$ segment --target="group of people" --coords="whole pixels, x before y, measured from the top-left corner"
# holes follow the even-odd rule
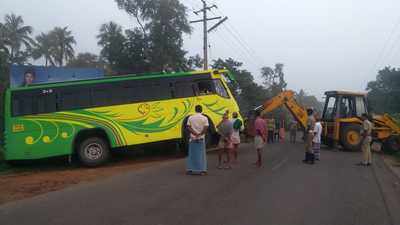
[[[266,116],[265,120],[267,125],[267,132],[268,130],[267,137],[267,143],[282,142],[284,141],[285,135],[285,120],[281,119],[282,120],[277,120],[272,117],[268,118]]]
[[[187,174],[190,175],[192,174],[207,175],[207,165],[205,143],[205,138],[209,125],[208,118],[202,114],[202,106],[198,104],[195,108],[196,113],[188,118],[187,127],[190,133],[190,137],[187,162]],[[230,119],[229,111],[224,113],[224,114],[220,123],[216,127],[219,135],[218,154],[218,162],[217,169],[232,169],[232,163],[236,163],[238,159],[238,150],[240,142],[240,131],[243,130],[243,122],[239,119],[239,115],[236,111],[232,113],[232,119]],[[226,157],[224,160],[224,154]]]
[[[187,162],[187,174],[194,174],[207,175],[207,167],[205,145],[205,138],[209,125],[208,118],[202,114],[202,107],[198,105],[195,107],[196,113],[188,118],[187,127],[190,133],[190,138]],[[232,119],[230,119],[230,115],[228,111],[223,115],[222,121],[216,127],[220,137],[219,140],[218,162],[217,169],[232,169],[232,162],[236,163],[238,159],[238,150],[240,143],[240,132],[243,128],[243,124],[237,112],[232,112]],[[304,136],[305,142],[305,157],[303,162],[307,164],[313,164],[321,159],[320,149],[321,145],[321,137],[323,128],[320,118],[314,114],[313,109],[307,109],[307,125]],[[253,141],[257,154],[257,159],[254,164],[258,167],[262,167],[262,151],[265,145],[268,141],[268,137],[271,135],[267,120],[261,116],[259,111],[256,111],[256,117],[251,124],[254,131]],[[367,115],[362,115],[363,123],[361,133],[362,139],[363,161],[357,165],[367,166],[371,165],[371,151],[370,147],[372,139],[371,136],[372,128],[372,124],[369,120]],[[297,123],[292,122],[290,129],[291,131],[291,141],[295,142],[296,138],[295,131],[297,131]],[[224,160],[224,154],[226,157]]]

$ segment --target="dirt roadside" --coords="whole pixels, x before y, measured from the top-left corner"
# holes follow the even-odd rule
[[[0,175],[0,205],[9,202],[31,197],[49,192],[60,190],[73,185],[102,179],[125,172],[138,170],[158,165],[167,162],[181,159],[183,156],[170,155],[168,156],[160,156],[144,157],[137,159],[125,159],[113,162],[106,166],[98,168],[84,168],[76,166],[61,165],[54,168],[36,169],[38,168],[2,175]]]

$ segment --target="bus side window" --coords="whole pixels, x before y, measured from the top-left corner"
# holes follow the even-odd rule
[[[216,93],[222,97],[227,98],[229,98],[229,95],[227,91],[222,83],[222,81],[218,79],[216,79],[212,81],[214,81],[214,82]]]
[[[33,103],[32,99],[33,100],[32,96],[21,94],[14,94],[12,98],[12,115],[15,116],[20,116],[33,114],[33,108],[32,110]]]
[[[41,93],[34,99],[33,110],[33,112],[38,114],[47,113],[51,113],[57,111],[56,104],[56,97],[55,93]]]
[[[175,83],[174,88],[174,97],[177,98],[194,97],[195,95],[194,87],[193,83],[189,82],[183,82],[179,83]]]
[[[201,80],[196,82],[196,91],[197,95],[208,95],[215,94],[215,89],[212,80]]]
[[[94,86],[91,90],[91,106],[96,107],[106,106],[111,104],[112,100],[112,94],[114,93],[111,85],[97,85],[99,86]]]
[[[58,110],[72,110],[90,107],[91,106],[90,101],[90,91],[87,87],[86,89],[77,87],[78,88],[67,88],[64,90],[60,90],[58,100],[58,106],[59,106]]]

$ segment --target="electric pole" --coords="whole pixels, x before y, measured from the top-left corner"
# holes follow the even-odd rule
[[[219,16],[217,17],[208,18],[207,15],[207,11],[217,7],[216,5],[208,6],[207,7],[207,2],[204,0],[202,0],[203,4],[203,9],[202,9],[198,11],[194,11],[194,14],[198,15],[198,13],[202,12],[203,14],[203,19],[200,20],[190,21],[190,23],[194,23],[203,22],[203,54],[204,66],[204,70],[208,70],[208,33],[215,29],[217,27],[228,19],[227,17],[221,20],[215,25],[210,29],[208,29],[208,26],[207,21],[219,19],[223,18]]]

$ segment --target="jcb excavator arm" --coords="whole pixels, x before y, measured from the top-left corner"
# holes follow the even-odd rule
[[[289,90],[288,91],[284,91],[278,95],[266,101],[263,105],[263,109],[262,114],[265,114],[270,112],[281,106],[285,105],[287,108],[291,113],[296,120],[300,123],[303,128],[307,128],[307,111],[302,106],[297,103],[294,97],[294,92]]]

